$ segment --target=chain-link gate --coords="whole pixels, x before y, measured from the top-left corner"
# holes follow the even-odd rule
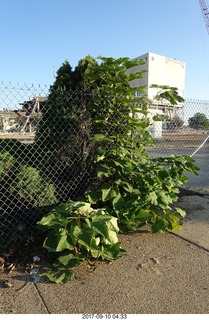
[[[66,90],[53,90],[46,87],[24,86],[0,83],[0,178],[1,182],[0,189],[0,244],[4,246],[24,238],[30,234],[39,218],[55,204],[75,198],[83,193],[94,181],[94,167],[92,159],[92,147],[90,138],[92,134],[91,118],[87,108],[93,93],[81,92],[70,92]],[[166,114],[166,120],[155,123],[150,127],[150,131],[156,139],[156,145],[147,149],[151,155],[162,156],[173,154],[180,155],[185,154],[192,155],[208,136],[207,125],[204,129],[201,125],[194,127],[188,125],[189,118],[193,117],[196,113],[203,113],[207,118],[209,114],[209,101],[186,100],[182,107],[157,110],[156,106],[150,107],[151,114],[161,113]],[[208,140],[194,156],[197,160],[197,165],[201,168],[198,178],[191,177],[188,187],[198,190],[209,190],[209,181],[207,160],[208,152]]]

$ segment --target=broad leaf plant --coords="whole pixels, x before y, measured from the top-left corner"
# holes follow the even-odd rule
[[[197,173],[198,169],[195,165],[193,159],[187,155],[181,156],[172,155],[168,157],[154,157],[149,155],[147,147],[156,144],[149,131],[150,121],[150,102],[143,93],[143,88],[131,88],[130,83],[136,79],[143,77],[144,71],[132,73],[126,72],[141,64],[141,61],[122,58],[117,59],[100,57],[101,63],[90,69],[85,76],[93,91],[92,100],[89,104],[87,112],[91,113],[92,121],[92,135],[90,140],[93,152],[93,161],[95,165],[95,181],[92,187],[76,201],[60,205],[38,223],[39,228],[48,233],[44,243],[44,247],[57,253],[57,259],[52,269],[45,273],[49,280],[59,283],[64,283],[73,277],[72,268],[84,260],[101,258],[111,260],[116,258],[123,253],[117,237],[118,232],[133,231],[146,224],[150,224],[152,233],[176,230],[181,228],[179,220],[187,215],[183,210],[175,206],[175,202],[178,198],[179,188],[184,186],[188,180],[184,172]],[[176,88],[161,87],[160,96],[155,98],[166,100],[173,105],[183,101],[178,95]],[[162,120],[162,116],[155,116],[154,121]]]

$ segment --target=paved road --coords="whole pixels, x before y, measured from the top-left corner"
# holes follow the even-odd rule
[[[209,146],[207,142],[193,157],[196,161],[196,165],[200,168],[198,176],[196,176],[192,174],[186,174],[189,178],[189,182],[187,183],[186,187],[204,192],[205,191],[209,192]],[[172,154],[179,155],[191,155],[196,149],[196,148],[189,146],[182,148],[182,144],[178,150],[176,145],[176,148],[166,148],[166,145],[163,146],[159,145],[158,147],[150,148],[149,147],[148,152],[150,155],[157,156],[168,156]]]
[[[200,169],[197,177],[193,175],[189,174],[188,173],[189,181],[187,184],[188,188],[189,187],[200,189],[203,189],[209,192],[209,148],[207,148],[207,152],[199,151],[194,157],[195,161],[196,159],[196,164]]]

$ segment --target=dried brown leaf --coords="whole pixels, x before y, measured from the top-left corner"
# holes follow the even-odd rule
[[[10,273],[15,269],[16,265],[13,263],[9,264],[7,267],[8,273]]]
[[[4,258],[0,256],[0,267],[4,266],[5,262],[5,259]]]
[[[10,280],[6,279],[4,280],[3,280],[5,287],[10,288],[13,286],[12,282]]]

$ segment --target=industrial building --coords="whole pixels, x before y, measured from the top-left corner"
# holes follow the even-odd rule
[[[183,119],[183,115],[184,107],[182,102],[175,106],[171,105],[168,101],[162,100],[159,101],[155,99],[156,95],[163,89],[155,88],[151,88],[151,85],[158,85],[160,86],[165,85],[177,88],[178,94],[184,99],[185,85],[185,70],[186,66],[185,62],[159,55],[154,53],[149,52],[134,58],[139,59],[143,63],[139,66],[133,67],[127,70],[127,73],[134,73],[144,71],[142,78],[133,80],[130,83],[132,88],[139,87],[144,89],[145,93],[136,91],[136,94],[140,96],[146,94],[148,99],[149,99],[153,102],[150,106],[150,112],[154,114],[158,113],[166,115],[168,121],[164,121],[164,129],[174,117],[179,117],[177,118]],[[155,135],[160,137],[162,134],[162,123],[155,123],[153,125],[158,133],[155,133]]]

